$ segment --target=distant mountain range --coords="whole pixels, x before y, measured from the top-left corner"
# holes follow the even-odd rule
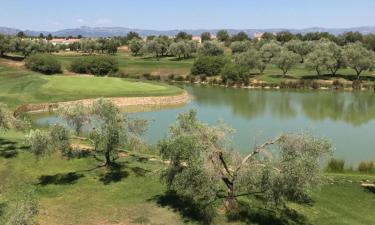
[[[214,34],[220,29],[203,29],[181,30],[155,30],[135,29],[120,27],[91,27],[83,26],[78,28],[68,29],[59,30],[54,32],[44,31],[22,30],[13,28],[5,27],[0,27],[0,33],[10,35],[14,35],[21,31],[25,32],[27,35],[34,36],[38,36],[41,32],[45,35],[51,34],[54,36],[74,36],[81,35],[85,37],[105,37],[120,36],[124,36],[131,31],[138,32],[141,36],[158,35],[165,35],[172,36],[177,34],[178,32],[183,31],[193,35],[199,35],[204,32],[209,32]],[[293,33],[298,33],[321,32],[328,32],[337,35],[341,34],[345,32],[353,31],[357,31],[366,34],[371,33],[375,33],[375,26],[367,26],[363,27],[343,28],[329,28],[315,27],[303,29],[285,29],[281,28],[269,29],[227,29],[229,33],[233,34],[243,31],[247,33],[251,38],[257,32],[272,32],[289,31]]]

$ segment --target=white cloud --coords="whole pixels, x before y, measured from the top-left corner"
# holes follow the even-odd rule
[[[85,20],[81,18],[77,18],[79,19],[76,19],[76,22],[80,23],[84,23],[85,21]]]
[[[104,18],[100,18],[96,20],[96,23],[99,24],[107,24],[112,23],[112,20],[110,19]]]

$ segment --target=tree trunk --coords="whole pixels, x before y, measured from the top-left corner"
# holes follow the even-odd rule
[[[110,152],[108,151],[107,151],[105,153],[105,166],[109,167],[109,166],[113,165],[112,164],[110,156]]]
[[[238,206],[233,185],[230,185],[228,188],[228,195],[225,200],[224,205],[226,209],[226,211],[230,212],[231,211],[235,210],[237,207]]]

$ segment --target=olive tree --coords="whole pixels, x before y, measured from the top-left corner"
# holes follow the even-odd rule
[[[203,42],[212,40],[211,39],[211,33],[209,32],[203,32],[201,35],[201,41]]]
[[[201,47],[200,46],[199,52],[200,54],[208,56],[216,56],[223,55],[224,53],[224,49],[221,43],[216,41],[205,41]]]
[[[314,43],[310,41],[292,40],[288,42],[285,45],[288,50],[300,55],[301,59],[301,63],[303,63],[305,58],[314,48]]]
[[[268,42],[261,46],[260,49],[261,55],[264,60],[268,63],[282,51],[282,47],[276,42],[271,41],[273,42]]]
[[[161,175],[162,180],[166,183],[169,191],[175,192],[179,196],[189,199],[201,207],[213,207],[213,203],[222,200],[227,211],[231,211],[237,208],[239,198],[246,198],[252,202],[258,201],[266,206],[284,206],[287,201],[303,202],[309,199],[308,191],[321,183],[321,172],[319,162],[323,156],[331,151],[331,144],[323,139],[317,138],[305,133],[295,134],[284,134],[255,147],[248,153],[244,155],[228,150],[228,134],[232,131],[224,125],[209,126],[197,120],[197,113],[193,110],[179,115],[175,124],[171,126],[168,136],[159,143],[160,152],[163,159],[168,161],[168,165]],[[272,147],[279,152],[275,156],[271,154],[268,149]]]
[[[160,55],[161,57],[162,51],[162,47],[163,47],[158,41],[154,40],[149,40],[151,41],[147,41],[142,48],[141,51],[144,54],[148,54],[153,55],[157,58],[159,58]]]
[[[306,61],[305,63],[307,68],[317,71],[316,72],[319,77],[321,75],[323,71],[328,69],[327,67],[328,63],[333,57],[331,53],[328,49],[318,48],[315,50],[307,55]]]
[[[175,42],[170,45],[169,48],[168,52],[172,55],[178,57],[178,59],[181,59],[181,57],[188,58],[190,57],[192,53],[192,49],[190,44],[188,42],[184,41],[178,41],[180,42],[176,43]]]
[[[230,35],[227,30],[219,30],[216,35],[218,40],[222,42],[226,42],[230,40]]]
[[[285,77],[287,73],[294,65],[298,63],[300,59],[299,55],[293,52],[286,50],[282,50],[277,56],[273,58],[272,62],[280,69],[281,69],[283,73],[283,77]]]
[[[28,129],[30,127],[30,123],[27,118],[22,117],[22,115],[19,115],[15,116],[6,105],[0,102],[0,131],[5,130],[14,129],[23,131]]]
[[[257,64],[259,60],[259,53],[258,51],[254,49],[251,49],[247,51],[239,54],[236,54],[234,57],[234,62],[239,65],[244,66],[250,70],[251,70],[257,67]]]
[[[346,66],[346,64],[343,52],[343,48],[335,43],[330,41],[331,42],[326,42],[322,45],[330,52],[331,56],[331,58],[326,62],[327,64],[326,66],[333,76],[334,76],[337,74],[338,70]]]
[[[251,42],[249,41],[234,41],[236,42],[232,42],[230,46],[231,49],[233,54],[237,53],[246,52],[248,50],[249,50]]]
[[[15,43],[13,38],[9,36],[0,34],[0,57],[4,56],[6,53],[11,52],[15,50]]]
[[[144,41],[142,39],[134,38],[130,40],[129,44],[129,48],[133,55],[135,55],[135,56],[139,54],[144,44]]]
[[[344,54],[345,60],[348,66],[354,70],[355,70],[357,77],[358,81],[360,78],[360,76],[363,71],[369,70],[373,68],[375,59],[374,52],[371,51],[367,49],[360,43],[353,43],[355,44],[350,44],[344,47]]]
[[[30,147],[30,151],[38,157],[48,155],[59,150],[64,155],[69,156],[71,152],[71,141],[77,139],[86,142],[92,146],[94,150],[94,154],[104,158],[104,165],[108,167],[112,166],[114,161],[118,158],[118,153],[121,147],[125,147],[132,150],[135,144],[139,144],[141,140],[140,136],[144,134],[147,128],[147,122],[143,120],[130,120],[110,101],[99,99],[93,105],[83,109],[74,109],[65,110],[69,113],[63,113],[69,124],[74,128],[76,132],[81,130],[81,126],[84,122],[88,123],[92,130],[83,135],[80,131],[81,136],[71,134],[70,130],[61,125],[54,125],[46,131],[37,130],[33,130],[25,137]],[[86,113],[87,113],[91,116],[89,118]],[[88,111],[83,113],[84,110]]]

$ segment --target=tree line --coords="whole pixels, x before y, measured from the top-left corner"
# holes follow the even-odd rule
[[[354,71],[358,80],[364,71],[372,71],[375,67],[375,52],[367,48],[363,43],[359,42],[351,43],[341,46],[328,39],[323,39],[316,41],[303,41],[294,39],[284,43],[273,40],[247,41],[238,41],[232,42],[229,46],[232,52],[230,56],[224,54],[224,43],[215,41],[207,41],[202,44],[198,51],[198,56],[194,63],[191,71],[193,75],[203,75],[208,76],[221,75],[223,80],[231,83],[242,82],[247,83],[250,74],[262,74],[269,65],[275,65],[280,71],[284,78],[293,66],[300,64],[304,65],[308,69],[315,72],[318,77],[324,74],[336,75],[340,69],[349,68]]]
[[[0,56],[2,57],[9,53],[18,53],[25,57],[37,53],[50,53],[68,50],[92,54],[97,53],[115,54],[120,46],[122,41],[117,38],[100,38],[96,39],[88,38],[83,38],[79,41],[68,44],[53,44],[50,40],[43,38],[34,38],[13,36],[3,35],[0,34]]]

